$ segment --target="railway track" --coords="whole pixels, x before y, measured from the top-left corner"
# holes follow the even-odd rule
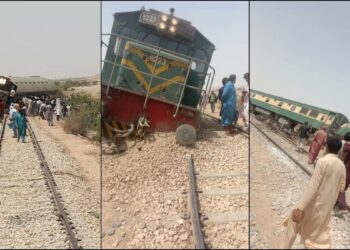
[[[235,225],[236,228],[243,227],[246,222],[248,225],[248,184],[242,188],[240,184],[232,188],[218,188],[209,181],[210,185],[204,185],[204,182],[208,179],[219,181],[223,178],[248,178],[248,173],[232,172],[220,173],[198,172],[195,168],[193,159],[191,155],[189,162],[188,172],[189,176],[188,205],[191,221],[193,240],[194,238],[194,245],[196,249],[204,249],[217,248],[214,238],[221,227],[224,228],[228,225],[231,226]],[[225,247],[234,248],[248,248],[248,241],[245,244],[243,238],[241,243],[240,241],[234,243],[232,241]],[[211,227],[219,227],[214,234]],[[224,203],[224,209],[215,211],[215,207],[217,210]],[[208,199],[215,199],[211,203]],[[230,236],[234,235],[234,231],[232,231]],[[248,239],[248,229],[246,237]],[[246,224],[246,229],[249,227]],[[213,210],[213,206],[215,206],[214,211]]]
[[[253,126],[262,134],[275,146],[281,151],[290,159],[300,168],[309,176],[313,175],[312,174],[312,168],[306,166],[297,159],[298,157],[293,156],[293,155],[281,146],[281,142],[276,140],[274,137],[273,139],[270,133],[274,133],[274,131],[270,130],[271,131],[267,131],[263,128],[251,120],[251,125]],[[293,148],[295,148],[295,144],[291,143],[290,141],[278,134],[280,136],[284,139],[284,141],[288,142],[288,143],[293,145]],[[303,155],[305,155],[305,152],[303,152]]]
[[[28,143],[18,143],[16,147],[19,151],[13,150],[13,144],[17,143],[15,138],[11,138],[10,133],[5,134],[3,129],[2,134],[4,141],[2,141],[6,154],[3,154],[0,165],[1,170],[0,179],[0,187],[2,191],[0,195],[1,204],[0,211],[0,219],[3,223],[0,227],[0,248],[42,248],[79,249],[78,240],[75,236],[73,223],[70,219],[65,207],[64,202],[48,165],[42,152],[38,141],[34,132],[29,122],[27,122],[30,138],[26,139],[32,142],[33,148]],[[8,164],[8,162],[17,162],[14,164]],[[21,153],[21,157],[17,156]]]
[[[69,242],[72,249],[78,249],[78,241],[73,230],[75,228],[72,221],[69,220],[68,215],[63,204],[62,195],[58,192],[56,183],[43,153],[40,147],[39,143],[31,126],[27,120],[28,130],[31,137],[33,145],[39,159],[41,168],[46,180],[45,183],[52,194],[54,202],[58,209],[58,214],[57,212],[58,219],[64,227],[67,233]]]
[[[249,129],[248,131],[241,128],[242,127],[237,126],[234,128],[242,132],[245,136],[249,137]],[[220,122],[220,119],[207,113],[203,113],[203,114],[211,119],[216,121],[219,122]]]
[[[297,144],[293,139],[289,138],[285,135],[279,131],[273,129],[268,126],[265,125],[265,128],[274,133],[278,135],[284,139],[287,142],[296,147],[297,145]],[[257,120],[256,118],[251,119],[251,120],[255,125],[260,127],[261,129],[263,124],[261,124],[260,120],[258,125]],[[303,148],[301,148],[301,152],[305,154],[308,154],[308,151]]]

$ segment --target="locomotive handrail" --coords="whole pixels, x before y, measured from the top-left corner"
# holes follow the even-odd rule
[[[160,49],[158,49],[156,60],[154,62],[153,69],[149,85],[147,91],[144,103],[144,109],[146,109],[147,103],[148,98],[152,83],[154,76],[154,72],[155,74],[156,67],[160,53]]]
[[[116,66],[131,70],[136,71],[147,76],[152,76],[152,74],[145,72],[135,68],[136,69],[128,67],[117,63],[115,63],[109,60],[103,60],[101,61],[106,62],[111,64],[115,64]],[[184,83],[179,82],[171,80],[170,79],[158,76],[153,77],[162,80],[170,80],[170,82],[177,84],[184,85]],[[200,89],[200,88],[189,85],[188,85],[185,87],[196,89]]]
[[[119,64],[115,63],[116,64],[116,66],[121,67],[127,69],[136,71],[142,74],[144,74],[148,76],[151,76],[151,74],[146,72],[141,71],[137,69],[133,69],[129,67]],[[190,106],[184,105],[180,103],[180,107],[184,107],[189,108],[193,110],[198,111],[201,113],[204,111],[201,111],[203,105],[200,103],[199,108],[194,108]],[[185,88],[189,88],[197,90],[199,90],[201,94],[206,92],[205,91],[205,90],[189,85],[187,85],[183,87]],[[177,102],[173,102],[163,99],[152,96],[153,99],[156,99],[161,101],[166,102],[173,105],[177,105],[178,104]],[[119,86],[117,87],[124,90],[125,91],[126,90],[132,93],[136,93],[140,95],[142,95],[140,92],[134,91]],[[107,85],[107,88],[106,95],[108,95],[108,91],[107,93],[110,83],[111,82],[107,82],[102,79],[102,84]],[[184,85],[184,83],[179,82],[170,80],[173,84]],[[157,76],[155,76],[155,78],[163,80],[169,80],[169,79]],[[114,62],[107,60],[103,60],[101,61],[113,64]]]
[[[192,59],[191,58],[189,65],[189,67],[187,71],[186,77],[184,81],[184,86],[182,88],[181,93],[178,104],[176,106],[176,110],[173,116],[175,118],[178,112],[179,108],[179,106],[183,97],[186,84],[190,71],[190,68],[192,63]]]

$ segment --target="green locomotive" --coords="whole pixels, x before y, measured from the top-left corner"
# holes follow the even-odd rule
[[[177,131],[177,138],[193,133],[198,129],[201,115],[203,109],[201,98],[205,93],[210,91],[215,71],[209,64],[215,48],[212,43],[187,21],[175,16],[174,9],[170,9],[170,15],[159,11],[142,9],[139,11],[115,13],[111,34],[102,34],[109,37],[109,43],[105,44],[107,49],[102,71],[102,99],[104,112],[103,117],[106,122],[111,121],[123,124],[128,128],[132,124],[137,125],[139,120],[147,119],[150,123],[150,129],[160,131]],[[185,130],[183,124],[189,125]]]

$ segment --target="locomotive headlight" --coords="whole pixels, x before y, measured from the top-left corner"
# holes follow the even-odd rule
[[[168,20],[168,16],[164,14],[164,15],[161,16],[162,21],[166,22]]]
[[[161,29],[165,29],[166,28],[166,24],[164,22],[160,22],[159,25],[160,30]]]
[[[178,20],[176,18],[172,18],[171,22],[173,25],[177,25],[178,24]]]
[[[176,27],[174,26],[170,26],[169,29],[170,32],[174,33],[176,31]]]

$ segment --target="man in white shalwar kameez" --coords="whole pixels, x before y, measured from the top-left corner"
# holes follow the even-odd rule
[[[344,190],[345,184],[345,167],[343,162],[338,158],[337,154],[341,147],[341,141],[334,137],[330,136],[327,140],[327,154],[317,162],[313,174],[306,190],[303,195],[303,197],[283,223],[286,228],[286,230],[281,240],[280,248],[286,249],[291,248],[298,233],[301,237],[301,241],[307,249],[327,249],[331,248],[330,227],[331,212],[336,202],[339,192]]]

